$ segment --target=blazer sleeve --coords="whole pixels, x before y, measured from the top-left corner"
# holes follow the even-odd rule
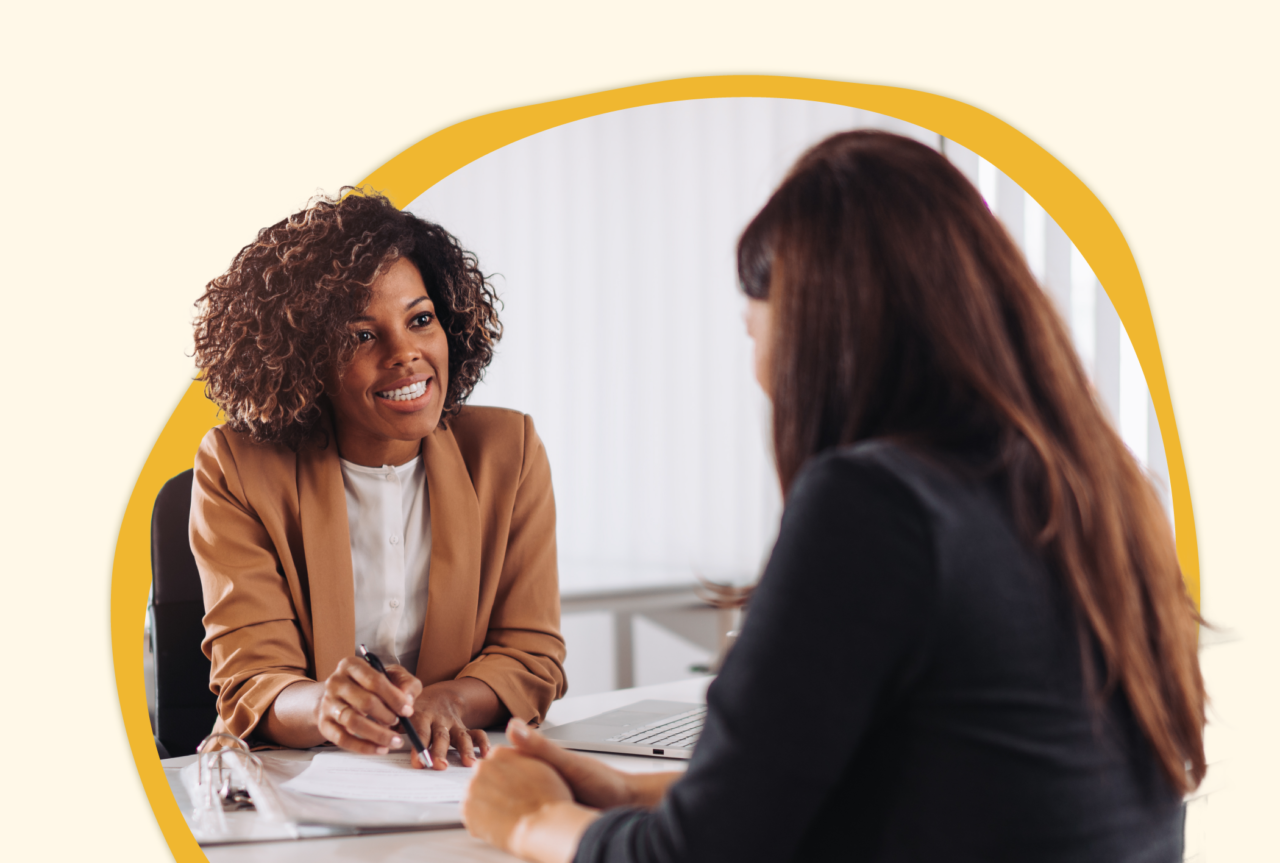
[[[559,629],[560,609],[555,532],[555,507],[548,458],[530,417],[524,416],[523,455],[500,578],[484,644],[479,655],[459,672],[458,677],[475,677],[490,686],[513,716],[535,724],[543,719],[552,701],[564,695],[566,683],[563,667],[566,649]]]
[[[203,651],[211,661],[210,688],[216,695],[220,729],[243,738],[255,729],[280,691],[294,683],[308,679],[308,660],[291,593],[283,573],[277,547],[265,525],[248,503],[232,450],[219,428],[208,432],[196,455],[190,521],[190,541],[202,582],[205,610]]]

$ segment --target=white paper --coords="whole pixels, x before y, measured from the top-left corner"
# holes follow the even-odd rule
[[[467,785],[473,776],[474,768],[465,768],[452,761],[446,771],[416,769],[410,766],[411,755],[407,752],[382,755],[364,755],[342,752],[323,752],[315,755],[306,770],[283,785],[286,789],[316,796],[354,800],[368,800],[419,803],[444,803],[460,801]]]

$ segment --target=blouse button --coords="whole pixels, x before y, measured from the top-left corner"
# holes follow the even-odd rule
[[[394,598],[389,601],[390,608],[398,608],[400,603],[398,599]]]
[[[389,537],[389,542],[393,545],[397,545],[399,540],[397,536],[393,535]]]

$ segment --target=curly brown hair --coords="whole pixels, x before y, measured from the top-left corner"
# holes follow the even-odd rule
[[[417,267],[448,339],[449,369],[442,423],[455,414],[483,375],[503,331],[497,313],[499,302],[476,258],[442,227],[400,210],[379,193],[344,186],[336,199],[317,195],[304,210],[260,231],[255,241],[239,251],[227,272],[211,281],[196,304],[195,357],[208,398],[221,407],[229,426],[258,442],[283,444],[295,450],[316,436],[329,405],[325,391],[340,379],[358,344],[347,323],[366,308],[375,279],[401,257]]]

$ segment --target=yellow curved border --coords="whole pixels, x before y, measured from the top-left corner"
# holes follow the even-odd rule
[[[395,157],[360,183],[381,190],[402,208],[439,180],[488,153],[523,138],[566,123],[622,109],[674,101],[732,97],[782,98],[839,104],[893,116],[939,133],[984,156],[1036,199],[1074,242],[1111,298],[1144,370],[1164,441],[1174,507],[1179,559],[1192,597],[1199,606],[1199,566],[1193,512],[1183,456],[1151,313],[1136,263],[1115,221],[1088,188],[1055,158],[1011,126],[978,109],[952,99],[908,89],[797,78],[761,76],[717,76],[652,83],[503,111],[459,123],[428,137]],[[176,861],[200,863],[206,859],[187,828],[168,787],[151,738],[137,638],[150,584],[150,512],[163,482],[189,467],[202,435],[217,422],[215,408],[204,398],[201,385],[193,382],[164,427],[145,464],[128,503],[117,542],[111,588],[111,624],[114,661],[123,718],[142,782]]]

